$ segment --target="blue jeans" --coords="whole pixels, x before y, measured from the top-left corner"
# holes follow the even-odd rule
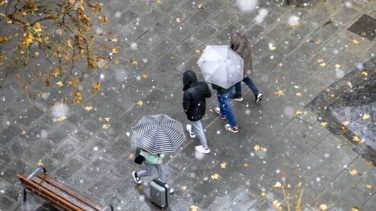
[[[232,91],[227,92],[229,93],[221,94],[222,95],[217,94],[217,96],[219,104],[220,112],[221,115],[225,115],[228,120],[228,122],[232,127],[237,126],[237,124],[234,117],[230,104],[229,98],[232,92]]]
[[[243,78],[243,80],[242,81],[251,89],[255,96],[256,96],[260,93],[259,92],[257,88],[253,82],[250,77],[246,76],[248,77]],[[237,98],[242,97],[241,86],[241,81],[235,84],[235,97]]]
[[[207,142],[206,139],[202,125],[200,120],[196,121],[191,121],[192,125],[192,132],[196,135],[197,135],[198,138],[200,142],[204,149],[208,148]]]

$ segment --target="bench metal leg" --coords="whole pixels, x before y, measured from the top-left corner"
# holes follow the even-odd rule
[[[33,172],[26,178],[30,180],[32,178],[40,171],[42,170],[44,174],[45,172],[46,174],[46,169],[43,167],[39,167],[33,171]],[[25,204],[26,200],[26,188],[23,182],[22,183],[22,179],[21,181],[23,188],[23,201]]]
[[[109,207],[110,211],[113,211],[113,207],[110,205],[108,205],[104,207],[99,211],[106,211]]]

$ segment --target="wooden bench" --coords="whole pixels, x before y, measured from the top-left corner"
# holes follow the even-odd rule
[[[57,207],[65,211],[106,211],[110,210],[113,211],[113,207],[109,205],[103,206],[97,204],[93,202],[89,199],[81,195],[69,188],[61,184],[47,175],[45,168],[39,167],[26,178],[21,175],[17,174],[17,176],[21,181],[23,185],[24,189],[24,193],[23,199],[25,203],[26,199],[26,190],[27,190],[38,196],[51,203]]]

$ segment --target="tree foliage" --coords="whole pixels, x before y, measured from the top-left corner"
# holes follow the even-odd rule
[[[110,48],[118,41],[112,33],[104,30],[104,25],[108,22],[108,18],[102,14],[103,4],[89,0],[0,0],[0,23],[4,28],[0,30],[0,65],[7,72],[0,81],[4,80],[9,75],[15,76],[20,83],[20,87],[25,90],[28,96],[38,97],[37,90],[31,90],[33,83],[38,83],[42,80],[46,87],[53,81],[60,87],[68,87],[72,90],[70,95],[74,104],[80,103],[82,99],[79,87],[85,73],[89,72],[93,68],[106,68],[108,62],[112,60],[112,54],[118,53],[118,48]],[[100,88],[100,82],[92,82],[93,96]],[[67,98],[62,98],[63,103],[67,102]],[[118,63],[117,59],[112,62]],[[16,72],[16,74],[8,74]]]

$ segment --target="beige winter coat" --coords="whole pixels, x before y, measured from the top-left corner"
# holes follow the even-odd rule
[[[239,32],[232,32],[230,36],[230,48],[236,52],[244,59],[244,69],[243,71],[244,77],[250,76],[252,73],[253,69],[252,64],[251,51],[249,42],[245,36],[240,34]]]

